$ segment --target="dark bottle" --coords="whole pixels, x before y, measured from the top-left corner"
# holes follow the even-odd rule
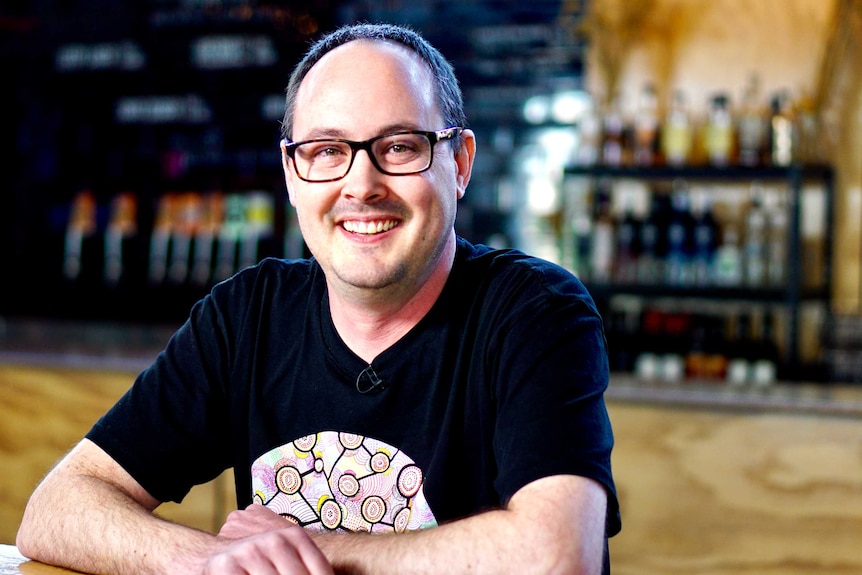
[[[726,380],[729,385],[740,386],[750,383],[752,376],[754,343],[751,336],[751,317],[745,313],[740,313],[735,319],[732,330],[732,336],[727,348],[727,355],[728,359]]]
[[[636,283],[638,274],[639,240],[640,223],[634,214],[631,205],[627,205],[623,217],[617,221],[615,229],[615,243],[616,255],[614,261],[614,280],[620,283]]]
[[[600,180],[597,187],[594,202],[594,212],[590,260],[590,277],[592,281],[607,282],[611,280],[615,252],[614,239],[614,224],[611,214],[611,189],[609,180]]]
[[[640,251],[638,261],[638,282],[645,284],[654,284],[664,277],[664,258],[667,252],[667,226],[669,219],[669,198],[666,194],[656,190],[652,193],[650,211],[646,218],[639,227],[639,245]]]
[[[693,261],[694,275],[694,283],[699,286],[705,286],[712,285],[715,281],[715,261],[719,243],[720,227],[714,215],[710,198],[703,196],[702,205],[695,209],[693,231],[694,255]]]
[[[112,199],[110,219],[105,233],[104,244],[104,282],[110,285],[115,285],[128,278],[134,264],[134,243],[138,232],[137,221],[137,198],[132,192],[121,192]]]
[[[80,280],[85,277],[90,282],[102,266],[102,255],[101,238],[97,236],[97,205],[95,195],[89,189],[85,189],[76,194],[70,207],[70,213],[66,229],[64,245],[63,275],[69,280]]]
[[[679,286],[684,285],[690,285],[694,283],[692,256],[694,221],[690,211],[689,196],[684,182],[676,181],[673,187],[671,216],[667,230],[666,280],[669,285]]]
[[[779,353],[774,337],[773,315],[770,311],[766,310],[762,318],[760,334],[755,346],[756,354],[752,368],[752,383],[757,386],[765,387],[775,383],[777,376]]]

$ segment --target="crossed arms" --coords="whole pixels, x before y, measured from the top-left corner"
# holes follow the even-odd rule
[[[347,534],[311,534],[298,527],[286,525],[284,519],[260,505],[233,512],[216,536],[163,520],[153,513],[160,503],[98,446],[85,439],[57,464],[37,488],[27,506],[17,538],[18,549],[29,558],[90,573],[133,574],[164,573],[214,575],[229,573],[323,575],[335,573],[384,575],[390,573],[401,575],[432,573],[460,574],[539,573],[596,574],[602,570],[607,496],[603,487],[593,480],[568,474],[539,479],[521,488],[503,509],[489,511],[427,530],[391,535]]]

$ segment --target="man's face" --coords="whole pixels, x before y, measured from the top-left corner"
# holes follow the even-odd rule
[[[466,133],[467,142],[457,156],[447,141],[435,145],[433,164],[426,172],[403,176],[383,175],[373,166],[366,151],[357,151],[350,172],[340,181],[313,184],[297,178],[292,162],[285,158],[285,175],[291,203],[296,207],[300,227],[308,247],[323,268],[332,289],[378,290],[387,288],[417,290],[435,270],[452,262],[443,262],[443,249],[453,241],[457,199],[462,197],[469,179],[474,144],[472,133]],[[297,95],[293,133],[294,141],[331,137],[359,141],[402,130],[439,130],[445,127],[437,105],[430,70],[419,57],[403,47],[383,42],[355,41],[334,49],[320,60],[305,77]]]

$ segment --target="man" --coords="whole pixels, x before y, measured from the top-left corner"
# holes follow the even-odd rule
[[[36,559],[98,573],[600,573],[606,562],[607,537],[619,530],[618,508],[610,467],[612,435],[602,396],[609,377],[601,323],[590,296],[573,276],[558,267],[514,251],[493,251],[455,237],[456,206],[469,181],[476,148],[474,134],[465,127],[460,93],[450,65],[416,33],[386,24],[343,27],[314,45],[292,75],[288,88],[282,152],[287,189],[313,260],[267,260],[216,286],[126,395],[47,476],[30,499],[17,540],[22,553]],[[239,507],[215,536],[165,522],[152,513],[162,501],[181,500],[190,487],[234,466]]]

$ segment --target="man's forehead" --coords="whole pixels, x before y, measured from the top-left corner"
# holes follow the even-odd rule
[[[318,82],[321,78],[331,82],[333,75],[338,76],[350,71],[361,69],[366,76],[372,76],[395,73],[400,75],[406,81],[411,77],[417,80],[431,81],[431,70],[421,56],[409,48],[399,43],[385,40],[361,39],[349,42],[335,48],[323,56],[312,66],[301,83],[300,90],[307,89]]]
[[[427,63],[416,53],[407,47],[391,41],[362,39],[349,42],[330,51],[313,66],[300,84],[295,107],[295,126],[311,121],[315,124],[322,119],[317,117],[320,113],[335,114],[339,109],[350,112],[352,119],[358,113],[370,113],[369,108],[387,106],[389,112],[396,113],[396,109],[392,107],[394,99],[400,100],[397,108],[402,114],[409,108],[422,115],[439,112],[434,90],[432,73]],[[408,118],[390,118],[397,123],[404,123]],[[315,114],[313,118],[308,117],[307,113]],[[414,120],[420,123],[421,117]]]

